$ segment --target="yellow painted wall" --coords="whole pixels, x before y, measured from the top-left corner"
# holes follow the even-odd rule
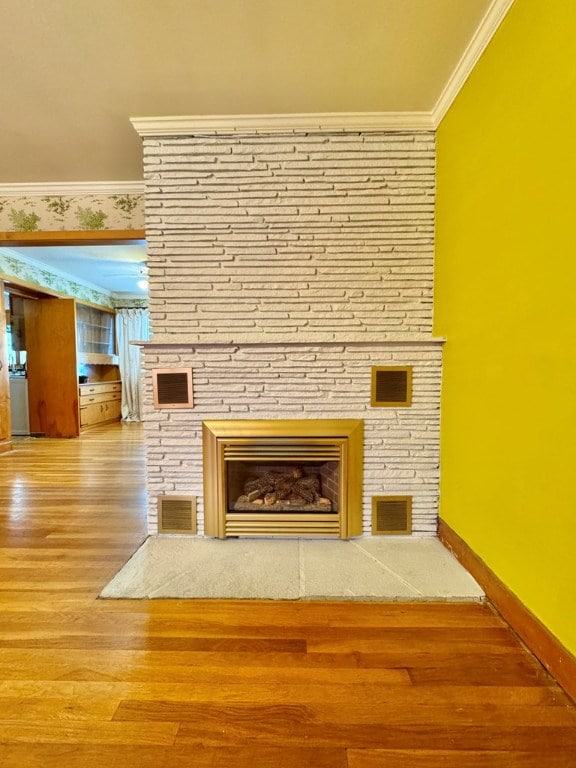
[[[576,2],[569,0],[517,0],[441,124],[437,136],[437,229],[435,333],[446,337],[442,414],[441,516],[572,653],[576,654],[576,53]]]

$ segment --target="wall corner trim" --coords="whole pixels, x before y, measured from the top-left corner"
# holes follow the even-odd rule
[[[247,132],[280,133],[313,132],[405,131],[434,131],[432,114],[428,112],[351,112],[349,113],[309,113],[242,115],[207,115],[151,117],[131,117],[130,122],[141,137],[149,137]]]
[[[142,195],[145,191],[144,181],[81,181],[77,182],[53,182],[0,184],[0,196],[9,197],[35,197],[101,195]]]
[[[434,127],[437,128],[463,86],[513,4],[515,0],[493,0],[486,13],[469,43],[442,92],[432,112]]]
[[[438,538],[454,555],[476,580],[484,590],[488,599],[499,613],[570,697],[576,702],[576,658],[491,570],[483,561],[453,529],[440,518],[438,529]]]

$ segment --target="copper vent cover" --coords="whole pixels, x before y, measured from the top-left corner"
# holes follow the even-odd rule
[[[152,370],[153,382],[153,392],[154,406],[156,409],[165,408],[188,408],[193,406],[192,381],[192,371],[189,367],[185,369],[156,369]]]
[[[412,533],[412,497],[408,496],[380,496],[372,498],[372,535],[406,535]]]
[[[384,367],[377,366],[372,368],[372,382],[371,405],[375,407],[405,407],[411,405],[412,395],[412,367],[408,366],[400,367],[396,366]]]
[[[193,534],[197,533],[196,497],[176,496],[160,496],[158,499],[158,521],[160,533],[176,533]]]

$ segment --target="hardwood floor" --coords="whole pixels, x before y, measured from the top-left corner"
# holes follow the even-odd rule
[[[0,767],[5,768],[152,768],[193,766],[197,768],[457,768],[572,768],[576,766],[576,708],[487,604],[408,604],[159,600],[155,601],[111,601],[98,599],[99,591],[127,560],[145,536],[143,449],[138,425],[101,427],[72,440],[16,439],[14,453],[0,455]]]

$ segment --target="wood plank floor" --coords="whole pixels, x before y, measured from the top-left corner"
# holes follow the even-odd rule
[[[99,592],[145,537],[143,451],[140,427],[115,425],[94,430],[75,440],[17,439],[15,452],[0,456],[0,767],[5,768],[159,768],[163,767],[310,768],[576,768],[576,709],[489,606],[477,604],[408,604],[218,601],[107,601],[98,599]]]

